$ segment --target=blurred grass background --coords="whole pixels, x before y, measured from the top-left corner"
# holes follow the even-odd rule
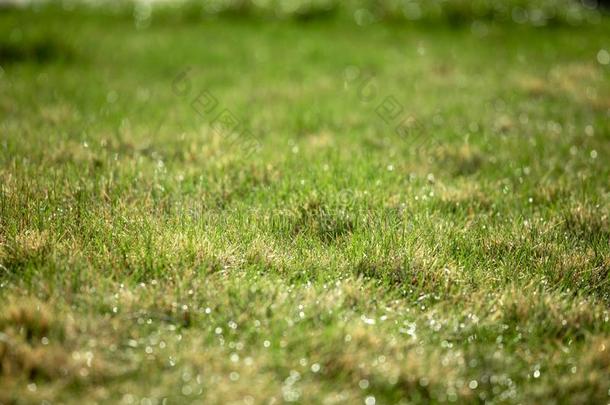
[[[87,4],[107,11],[112,10],[116,12],[133,9],[134,17],[142,21],[170,13],[186,21],[196,21],[202,18],[218,16],[270,18],[304,20],[324,19],[336,16],[351,19],[360,25],[368,25],[377,22],[437,22],[458,25],[478,20],[489,21],[510,21],[520,24],[530,24],[536,26],[559,24],[576,25],[586,23],[599,23],[605,1],[591,0],[400,0],[209,0],[177,0],[142,1],[108,0],[83,2],[78,0],[66,0],[61,2],[64,8],[69,9]]]

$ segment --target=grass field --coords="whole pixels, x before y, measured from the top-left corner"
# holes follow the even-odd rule
[[[303,18],[232,14],[201,19],[184,8],[152,14],[149,8],[99,10],[34,7],[0,9],[0,403],[193,403],[218,404],[341,403],[374,405],[400,403],[609,403],[610,397],[610,16],[555,21],[542,27],[498,18],[425,19],[419,22],[377,21],[360,9],[355,21],[340,12]]]

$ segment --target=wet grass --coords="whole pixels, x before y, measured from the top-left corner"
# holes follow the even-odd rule
[[[363,25],[342,7],[319,8],[301,16],[272,18],[244,3],[244,9],[232,8],[203,18],[191,8],[147,12],[109,8],[97,15],[89,10],[49,8],[2,10],[0,25],[0,403],[60,402],[183,403],[476,403],[607,403],[610,389],[610,192],[610,71],[603,52],[610,50],[608,17],[550,22],[546,27],[510,22],[493,12],[477,14],[460,7],[438,19],[422,16],[427,23],[406,24],[403,18],[377,18]]]

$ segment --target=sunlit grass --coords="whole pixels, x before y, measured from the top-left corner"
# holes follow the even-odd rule
[[[60,402],[157,403],[359,403],[458,402],[523,403],[606,403],[610,397],[610,220],[608,155],[610,151],[610,69],[602,51],[610,49],[607,20],[566,22],[543,28],[509,21],[495,15],[473,21],[469,10],[464,24],[426,18],[422,24],[376,20],[363,27],[351,17],[301,19],[264,17],[183,19],[186,9],[158,11],[144,26],[131,12],[49,9],[6,10],[0,22],[0,403]]]

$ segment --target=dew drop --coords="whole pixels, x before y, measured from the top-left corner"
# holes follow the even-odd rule
[[[610,64],[610,53],[605,49],[600,49],[598,53],[597,54],[597,60],[600,64],[605,65],[606,65]]]

